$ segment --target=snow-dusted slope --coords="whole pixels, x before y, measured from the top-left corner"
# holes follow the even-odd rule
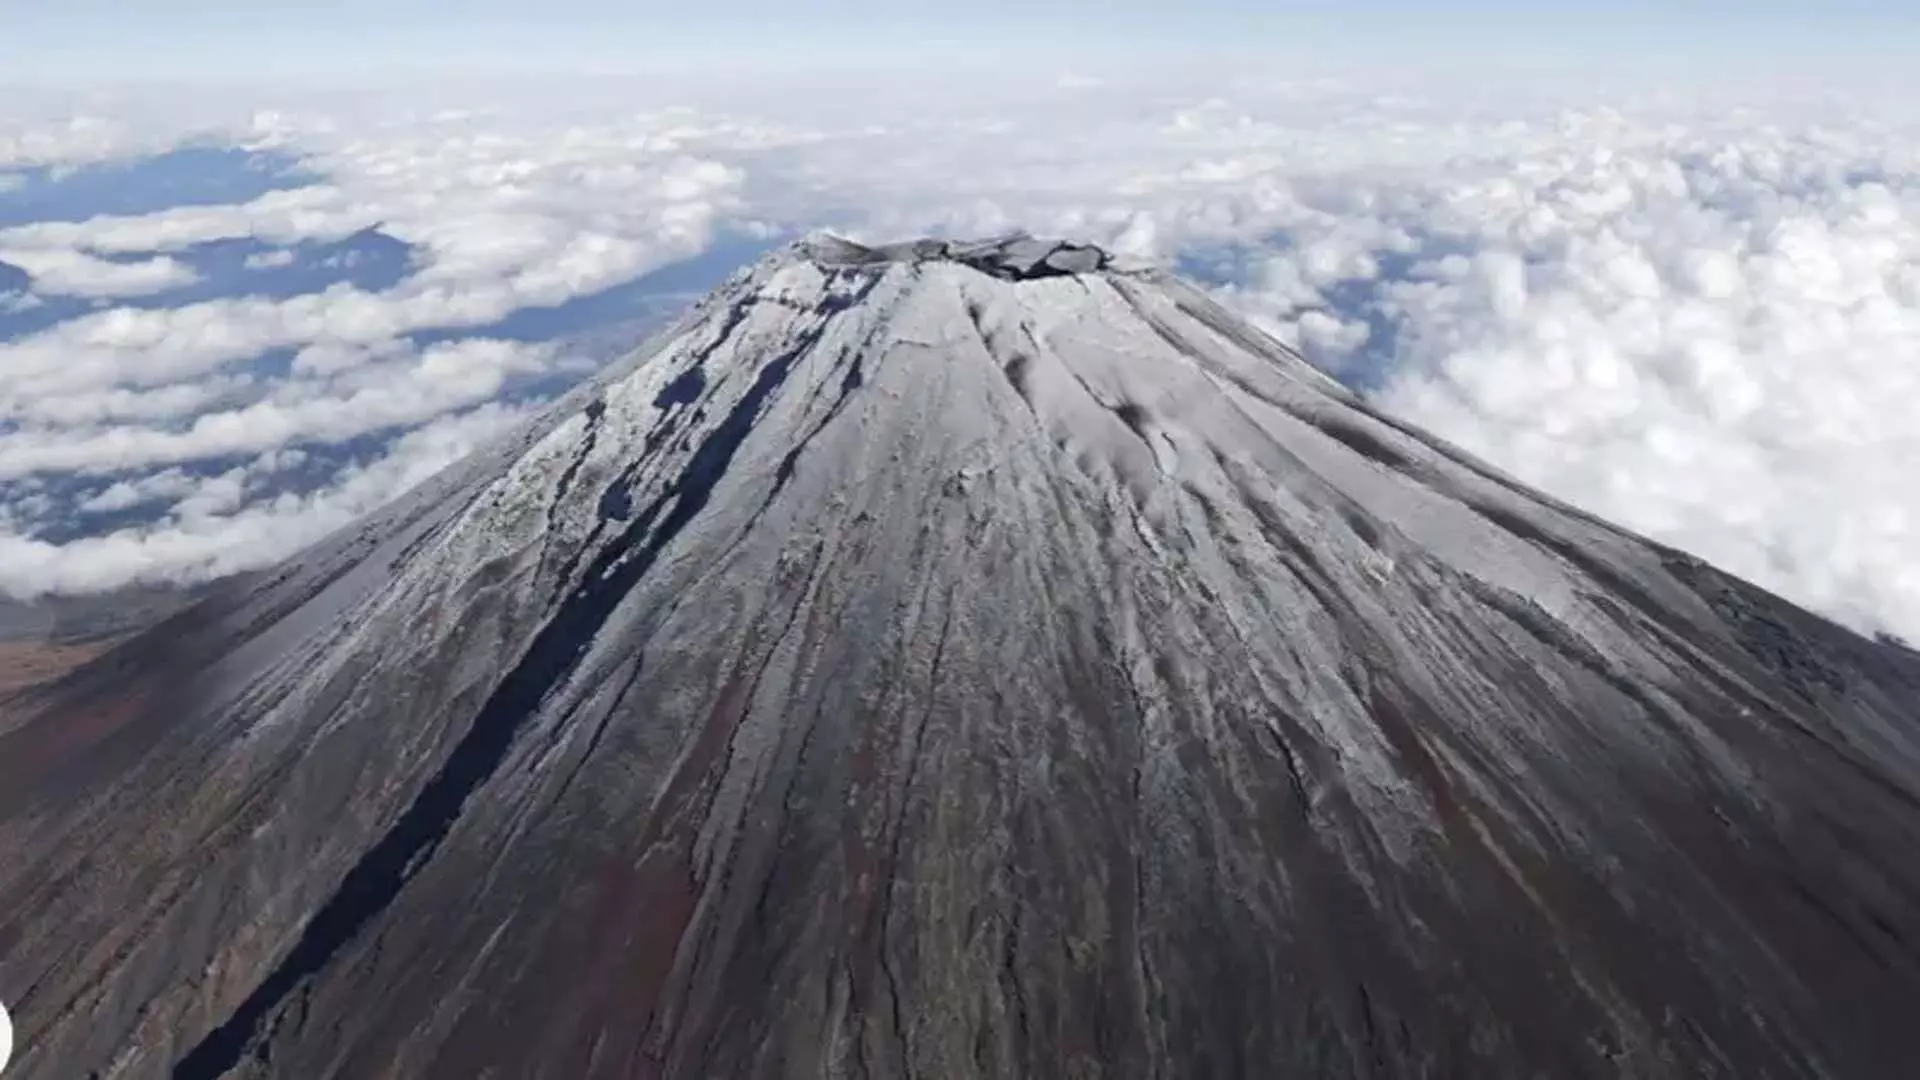
[[[1088,249],[1024,242],[863,248],[820,238],[771,257],[727,284],[673,331],[512,439],[276,573],[242,581],[0,718],[0,997],[15,1007],[22,1077],[507,1077],[1896,1076],[1920,1055],[1920,656],[1863,640],[1688,559],[1555,504],[1366,406],[1184,284]]]

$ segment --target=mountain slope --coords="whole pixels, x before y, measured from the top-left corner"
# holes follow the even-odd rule
[[[22,1077],[477,1077],[1895,1076],[1920,1050],[1910,1017],[1920,959],[1920,656],[1854,636],[1739,581],[1556,504],[1365,405],[1180,282],[1088,249],[1021,241],[867,249],[825,239],[795,245],[734,278],[652,348],[561,403],[540,422],[277,572],[243,579],[0,716],[0,996],[15,1008]]]

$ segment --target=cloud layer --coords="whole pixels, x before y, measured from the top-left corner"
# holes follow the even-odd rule
[[[327,122],[307,122],[300,134],[323,180],[237,204],[180,207],[150,214],[36,222],[0,231],[0,257],[14,282],[0,328],[64,299],[89,299],[60,320],[0,339],[0,589],[16,595],[101,589],[138,581],[193,580],[272,562],[401,492],[525,411],[500,405],[574,380],[602,354],[581,356],[562,326],[536,341],[511,333],[511,319],[532,309],[559,309],[707,249],[741,179],[738,171],[702,155],[681,114],[634,115],[593,129],[548,129],[524,138],[481,125],[431,120],[383,133],[331,138]],[[252,245],[238,263],[244,274],[296,272],[312,244],[341,249],[320,270],[335,278],[365,251],[364,237],[404,245],[412,260],[398,284],[373,289],[342,280],[295,296],[251,290],[175,304],[153,299],[196,282],[195,259],[218,245]],[[63,157],[63,168],[125,155],[127,144],[105,137],[79,142],[66,127],[15,139],[16,156]]]
[[[1538,98],[1442,98],[1419,88],[1073,71],[943,99],[905,89],[851,107],[830,92],[690,110],[612,105],[522,112],[496,103],[384,121],[281,113],[248,117],[247,137],[297,149],[325,180],[244,203],[0,230],[0,258],[31,278],[31,303],[85,297],[97,306],[0,344],[0,590],[17,592],[207,575],[275,558],[395,493],[514,414],[489,404],[531,380],[560,384],[582,367],[565,345],[496,334],[512,313],[595,297],[735,234],[768,235],[825,225],[874,238],[1026,228],[1083,237],[1181,265],[1257,320],[1381,402],[1545,489],[1864,628],[1920,633],[1920,352],[1920,134],[1883,103],[1809,97],[1741,110],[1695,96],[1511,105]],[[261,268],[293,264],[292,246],[376,230],[409,246],[414,264],[398,285],[141,307],[140,297],[189,282],[200,245],[254,240]],[[41,156],[118,153],[91,128],[9,136]]]

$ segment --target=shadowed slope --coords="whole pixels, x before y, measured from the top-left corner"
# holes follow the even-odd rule
[[[1852,635],[1737,581],[1544,499],[1447,447],[1383,418],[1184,284],[1087,249],[1017,240],[866,248],[818,239],[773,256],[725,286],[655,347],[571,397],[535,426],[279,572],[247,579],[31,699],[25,719],[0,733],[0,993],[17,1006],[24,1076],[477,1077],[1892,1076],[1920,1047],[1905,1014],[1920,984],[1920,657]]]

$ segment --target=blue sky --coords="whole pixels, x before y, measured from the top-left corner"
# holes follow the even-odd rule
[[[23,81],[279,75],[341,79],[448,69],[642,69],[666,63],[756,62],[798,64],[906,49],[990,55],[1038,50],[1059,53],[1231,48],[1242,51],[1394,58],[1620,63],[1648,57],[1818,65],[1872,58],[1895,63],[1920,41],[1920,10],[1903,0],[1752,0],[1646,0],[1543,6],[1508,0],[1475,0],[1443,6],[1409,0],[1285,0],[1255,4],[1237,0],[979,0],[958,4],[905,0],[738,0],[716,5],[607,0],[469,0],[456,6],[433,0],[287,0],[265,5],[249,0],[64,0],[59,4],[0,0],[7,34],[0,44],[0,71]]]

